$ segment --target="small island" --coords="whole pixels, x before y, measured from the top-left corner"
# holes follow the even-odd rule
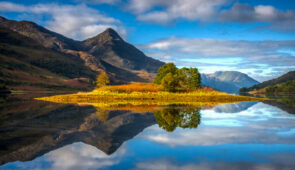
[[[118,85],[106,85],[110,83],[107,73],[102,72],[98,75],[96,85],[98,87],[91,92],[81,92],[74,94],[59,95],[48,97],[37,98],[37,100],[42,100],[61,103],[81,103],[79,104],[88,103],[106,103],[109,105],[123,104],[142,105],[159,105],[182,104],[200,105],[200,103],[206,103],[206,105],[214,105],[222,103],[230,103],[246,101],[258,101],[267,100],[264,98],[260,98],[244,96],[240,96],[217,91],[211,88],[201,86],[201,77],[197,68],[183,68],[179,69],[172,63],[168,63],[160,67],[153,84],[151,83],[140,83],[136,82],[128,84]]]

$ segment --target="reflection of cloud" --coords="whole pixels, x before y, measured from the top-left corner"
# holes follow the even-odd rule
[[[180,170],[178,169],[185,170],[191,170],[199,168],[199,169],[202,167],[195,166],[197,165],[191,163],[186,165],[177,165],[173,163],[174,162],[168,160],[162,159],[163,160],[159,160],[148,162],[140,162],[136,164],[136,169],[145,170]]]
[[[154,127],[158,125],[156,125],[147,129],[150,133],[141,134],[142,137],[152,141],[170,146],[203,145],[216,145],[238,143],[248,143],[277,144],[293,144],[295,139],[295,135],[282,135],[290,132],[288,130],[294,128],[294,123],[295,117],[280,110],[280,109],[261,103],[259,103],[254,105],[246,110],[234,114],[230,113],[218,113],[213,110],[202,110],[201,115],[202,119],[201,124],[196,130],[187,130],[177,129],[172,133],[167,133]]]
[[[82,143],[76,143],[74,144],[68,145],[59,149],[53,151],[45,155],[48,161],[53,162],[52,165],[52,169],[96,169],[109,166],[116,164],[120,162],[120,157],[125,154],[126,150],[123,145],[117,152],[111,155],[107,155],[93,146]]]
[[[278,157],[273,157],[267,158],[274,162],[263,163],[257,162],[259,163],[237,162],[229,162],[231,163],[223,162],[214,162],[208,161],[210,162],[204,161],[184,164],[182,163],[178,163],[173,160],[165,159],[155,160],[151,160],[144,162],[140,162],[136,164],[136,168],[134,169],[145,170],[179,170],[177,169],[186,170],[193,170],[197,169],[206,170],[216,169],[237,170],[235,169],[244,170],[252,169],[257,170],[271,170],[282,169],[289,170],[293,169],[295,165],[293,160],[289,161],[291,162],[284,161],[284,157],[283,157],[279,155],[273,155]],[[294,155],[283,155],[287,158],[294,158]],[[279,160],[283,160],[282,162]]]

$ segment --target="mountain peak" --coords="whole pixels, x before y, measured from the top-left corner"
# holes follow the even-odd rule
[[[98,35],[98,36],[106,38],[110,38],[116,40],[122,40],[122,39],[118,33],[113,29],[111,28],[107,28],[107,29]]]
[[[0,21],[5,21],[8,20],[4,17],[0,16]]]
[[[123,40],[115,30],[111,28],[107,28],[106,30],[99,34],[94,37],[84,40],[84,42],[86,45],[90,45],[92,46],[103,43],[115,40],[120,41],[122,41]]]

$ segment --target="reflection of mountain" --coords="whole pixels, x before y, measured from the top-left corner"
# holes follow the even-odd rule
[[[26,103],[8,104],[0,106],[0,110],[2,115],[0,122],[1,122],[0,137],[0,145],[1,149],[0,154],[0,164],[19,160],[22,161],[26,161],[31,160],[50,151],[72,143],[80,141],[94,146],[108,154],[110,154],[117,150],[120,145],[125,141],[132,138],[139,133],[145,128],[156,123],[154,116],[150,113],[143,114],[143,113],[138,114],[127,111],[111,111],[106,121],[102,122],[97,118],[95,107],[89,106],[80,107],[69,105],[59,105],[41,102],[34,102],[32,103]]]
[[[214,107],[214,111],[218,113],[224,112],[225,113],[236,113],[246,110],[259,102],[253,102],[244,102],[231,104],[219,105]]]

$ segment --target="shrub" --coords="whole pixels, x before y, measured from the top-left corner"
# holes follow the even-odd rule
[[[101,87],[106,85],[110,83],[109,77],[108,76],[105,72],[101,72],[97,77],[96,84],[97,87]]]

